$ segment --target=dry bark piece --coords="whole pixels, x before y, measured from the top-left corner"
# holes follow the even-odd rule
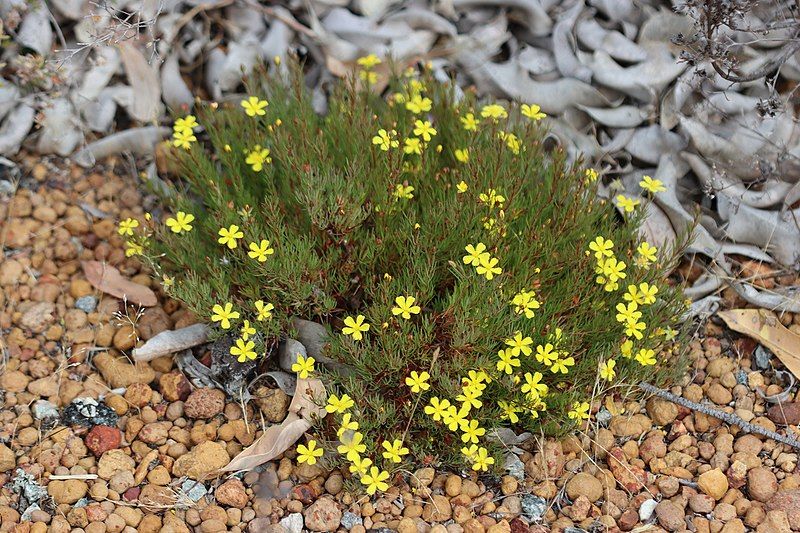
[[[204,324],[196,324],[179,329],[164,331],[151,338],[140,347],[133,350],[133,356],[136,361],[149,361],[158,357],[175,353],[198,345],[207,341],[209,332],[208,326]]]
[[[158,302],[155,293],[149,288],[124,278],[115,267],[98,261],[83,261],[82,265],[84,273],[91,284],[100,291],[145,307],[154,307]]]
[[[795,377],[800,377],[800,336],[794,333],[783,326],[775,314],[770,311],[762,309],[736,309],[717,313],[729,328],[754,338],[773,352]]]

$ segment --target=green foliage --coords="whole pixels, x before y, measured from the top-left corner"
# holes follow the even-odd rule
[[[481,107],[469,93],[459,101],[450,85],[435,82],[425,74],[394,78],[384,97],[345,82],[334,88],[326,115],[318,116],[300,81],[285,83],[263,72],[250,84],[251,93],[270,102],[261,115],[249,116],[240,105],[200,109],[196,134],[176,127],[176,160],[182,182],[169,199],[173,210],[195,215],[191,231],[174,232],[156,223],[144,247],[160,272],[168,276],[169,294],[185,302],[199,316],[211,318],[213,306],[229,302],[239,314],[227,332],[237,336],[245,318],[256,328],[254,352],[262,354],[277,336],[292,335],[290,317],[297,316],[326,324],[332,337],[326,355],[346,365],[348,372],[336,373],[317,366],[331,394],[346,394],[356,401],[351,416],[360,424],[369,456],[380,465],[381,442],[402,439],[415,460],[462,463],[462,430],[452,431],[423,412],[432,397],[455,401],[466,389],[481,405],[462,415],[488,430],[501,426],[550,434],[574,429],[593,398],[618,385],[663,379],[673,331],[684,305],[681,294],[665,284],[670,252],[663,250],[651,265],[636,251],[641,242],[636,231],[641,205],[623,221],[612,204],[595,199],[593,174],[569,166],[560,150],[549,154],[542,143],[544,128],[532,109],[521,115],[518,108]],[[636,305],[641,316],[629,322],[646,324],[640,340],[614,317],[629,285],[658,286],[655,301]],[[625,263],[625,278],[616,280],[588,247],[599,236],[613,241],[613,258]],[[423,136],[416,120],[429,121],[436,132],[417,154],[404,151],[405,141]],[[362,315],[369,328],[360,340],[343,333],[346,318]],[[393,313],[397,297],[413,297],[420,310],[406,319]],[[430,389],[416,394],[405,384],[412,372],[428,372]],[[243,235],[232,249],[218,242],[220,229],[236,224]],[[334,441],[342,415],[337,413],[319,428],[321,440]],[[265,238],[274,252],[262,263],[248,254],[250,242],[257,246]],[[548,393],[523,393],[526,372],[535,380],[537,371]],[[510,375],[498,370],[498,351],[520,362]],[[271,319],[258,321],[254,304],[258,300],[274,305]],[[474,266],[465,263],[467,245],[487,247]],[[652,350],[658,364],[646,367],[634,358],[642,350]],[[599,368],[613,359],[615,378],[600,379]],[[537,356],[537,347],[562,364],[567,373],[553,372],[553,360]],[[520,349],[506,344],[518,332],[530,345]],[[464,128],[468,112],[480,122],[474,131]],[[387,150],[382,150],[379,130],[387,130]],[[264,160],[261,170],[252,170],[257,155]],[[485,435],[479,444],[496,450]],[[501,271],[490,274],[492,257]],[[519,410],[510,414],[500,404]]]

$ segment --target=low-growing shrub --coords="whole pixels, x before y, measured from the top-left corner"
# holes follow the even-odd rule
[[[176,121],[172,145],[181,180],[167,199],[173,215],[130,229],[130,253],[148,256],[169,293],[215,325],[216,333],[234,336],[231,356],[243,361],[271,353],[276,340],[292,335],[291,316],[325,323],[331,334],[326,355],[342,364],[339,372],[302,360],[293,368],[302,375],[309,369],[321,376],[329,391],[328,418],[317,427],[317,441],[299,447],[300,459],[314,462],[322,447],[350,462],[370,492],[382,488],[383,470],[365,468],[371,464],[386,469],[413,461],[490,469],[500,448],[489,437],[495,427],[553,433],[572,430],[590,416],[591,400],[612,387],[662,379],[670,366],[664,359],[674,341],[676,321],[684,306],[680,293],[666,284],[670,255],[639,239],[639,211],[661,184],[646,177],[642,199],[616,198],[622,217],[611,203],[595,199],[596,172],[571,167],[559,150],[548,153],[543,145],[543,115],[535,105],[478,104],[471,93],[457,97],[453,87],[412,71],[392,79],[384,96],[360,86],[374,80],[371,58],[362,62],[362,75],[332,89],[326,114],[318,115],[300,81],[285,83],[264,72],[250,82],[251,97],[238,105],[211,105]]]

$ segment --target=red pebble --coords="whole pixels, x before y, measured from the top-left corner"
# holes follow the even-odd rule
[[[118,428],[101,425],[97,425],[92,428],[85,437],[85,445],[98,457],[107,451],[118,448],[121,443],[121,433]]]
[[[138,500],[141,492],[141,487],[136,486],[131,488],[124,492],[123,497],[124,501],[133,501]]]

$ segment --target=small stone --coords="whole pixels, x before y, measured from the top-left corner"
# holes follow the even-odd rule
[[[701,491],[718,501],[723,497],[728,490],[729,486],[728,479],[719,467],[705,472],[698,477],[697,484]]]
[[[249,499],[243,484],[238,478],[231,478],[218,487],[215,492],[215,498],[221,504],[241,509],[245,507]]]
[[[770,510],[767,514],[765,519],[756,529],[756,533],[790,533],[791,529],[787,512],[783,510]]]
[[[28,376],[21,372],[16,370],[5,370],[0,376],[0,388],[6,392],[20,392],[25,391],[30,379]]]
[[[126,389],[124,396],[125,400],[134,407],[141,408],[149,404],[152,397],[153,392],[149,385],[144,383],[133,383]]]
[[[793,489],[791,490],[783,490],[774,495],[766,504],[767,511],[782,510],[786,511],[789,521],[794,524],[800,524],[800,489]]]
[[[302,533],[303,527],[303,515],[299,513],[292,513],[280,520],[279,524],[289,533]]]
[[[775,495],[778,489],[777,479],[774,473],[769,469],[765,467],[759,467],[749,470],[747,476],[747,490],[752,499],[762,502],[767,502]]]
[[[349,511],[345,511],[340,522],[341,527],[350,530],[356,525],[364,524],[361,517]]]
[[[75,302],[75,307],[83,311],[88,314],[94,312],[96,308],[97,304],[97,300],[94,296],[89,295],[78,298]]]
[[[219,389],[209,388],[200,388],[192,392],[185,401],[184,408],[185,415],[190,418],[199,419],[209,419],[219,414],[223,411],[225,404],[225,393]]]
[[[622,531],[629,531],[633,529],[639,521],[639,515],[634,509],[628,509],[623,512],[619,519],[617,520],[617,524]]]
[[[0,443],[0,472],[8,472],[14,469],[16,465],[16,457],[14,452],[9,447],[2,443]]]
[[[47,327],[55,321],[55,304],[48,302],[37,302],[30,306],[22,315],[20,319],[20,325],[34,333],[43,333]]]
[[[678,406],[672,402],[653,397],[648,400],[646,406],[648,416],[653,420],[654,424],[660,426],[664,426],[672,423],[678,417]]]
[[[155,371],[146,363],[140,362],[135,365],[129,363],[125,357],[116,357],[107,352],[103,352],[95,355],[93,362],[100,372],[107,384],[114,388],[118,388],[127,387],[134,383],[151,383],[155,378]]]
[[[47,486],[47,492],[54,499],[57,504],[73,504],[85,496],[88,490],[88,486],[86,482],[82,480],[72,479],[67,480],[51,480]]]
[[[206,441],[197,445],[187,454],[181,456],[176,459],[172,469],[173,475],[178,477],[185,476],[199,480],[209,474],[218,470],[230,462],[230,457],[224,445],[213,441]]]
[[[790,403],[783,403],[772,406],[767,412],[768,418],[778,425],[800,425],[800,402],[792,402]]]
[[[287,394],[280,389],[273,389],[263,386],[257,389],[255,395],[255,401],[264,415],[265,419],[273,423],[281,423],[286,417],[291,399]]]
[[[445,484],[445,491],[449,497],[453,497],[457,496],[461,493],[462,485],[462,480],[459,476],[455,475],[451,475],[446,478]]]
[[[52,403],[46,400],[39,400],[34,403],[32,410],[33,417],[38,420],[58,419],[60,415],[56,406]]]
[[[161,393],[165,400],[172,402],[179,401],[185,401],[189,396],[191,392],[191,384],[182,372],[170,372],[162,375],[159,379],[159,384]]]
[[[335,495],[339,494],[342,490],[343,486],[343,478],[341,474],[334,472],[328,478],[325,482],[324,486],[326,491],[331,495]]]
[[[717,382],[712,384],[707,390],[706,395],[710,400],[719,405],[727,405],[732,401],[733,397],[730,391],[721,384]]]
[[[93,427],[85,437],[85,443],[87,447],[95,456],[99,457],[108,451],[119,447],[121,443],[121,433],[118,428],[101,425],[98,425]]]
[[[568,481],[565,486],[567,494],[572,501],[581,496],[585,496],[593,503],[600,499],[603,494],[603,487],[601,482],[593,476],[584,472],[579,472]]]
[[[639,518],[641,521],[645,521],[649,520],[658,504],[654,499],[648,499],[643,502],[639,508]]]
[[[705,514],[712,512],[716,502],[714,498],[707,494],[698,493],[693,495],[689,499],[689,507],[695,512]]]
[[[659,524],[669,531],[678,531],[686,528],[686,524],[684,520],[684,514],[682,509],[670,500],[663,500],[657,504],[655,511],[657,518]]]
[[[528,494],[521,499],[522,513],[527,520],[531,522],[537,522],[542,519],[548,508],[547,500],[541,497]]]
[[[427,523],[436,522],[443,522],[450,519],[452,515],[452,510],[450,502],[445,496],[436,494],[438,495],[432,495],[430,502],[425,505],[422,517]]]

